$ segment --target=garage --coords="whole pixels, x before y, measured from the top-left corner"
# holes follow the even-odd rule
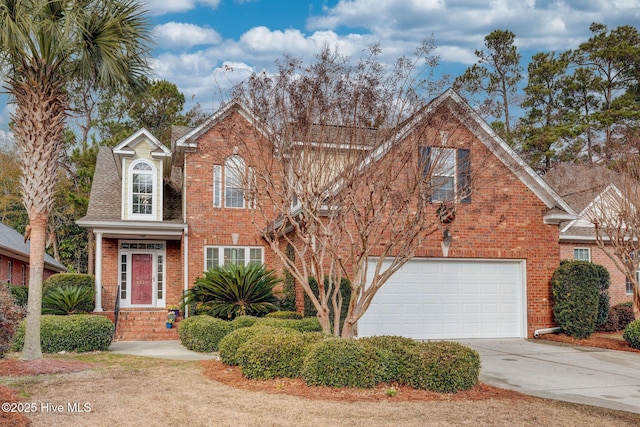
[[[525,261],[424,259],[415,258],[406,263],[378,292],[367,311],[358,324],[358,333],[360,337],[378,335],[397,335],[418,339],[504,338],[509,337],[526,337],[525,310]],[[374,260],[368,271],[373,271]]]

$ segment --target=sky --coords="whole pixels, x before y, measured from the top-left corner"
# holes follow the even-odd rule
[[[594,22],[604,23],[610,30],[622,25],[640,26],[640,0],[334,0],[145,0],[156,43],[151,61],[150,76],[155,79],[164,79],[176,84],[187,100],[185,110],[198,101],[205,112],[213,112],[221,98],[221,93],[253,72],[272,71],[276,60],[286,54],[310,60],[323,46],[338,46],[341,53],[356,58],[370,45],[378,42],[382,50],[382,60],[391,64],[400,56],[411,55],[422,40],[433,36],[441,62],[436,72],[456,76],[477,61],[474,51],[484,47],[484,37],[496,29],[512,31],[516,36],[515,43],[522,55],[525,67],[534,53],[541,51],[561,51],[576,48],[590,37],[589,25]],[[0,138],[6,130],[12,105],[0,105]]]

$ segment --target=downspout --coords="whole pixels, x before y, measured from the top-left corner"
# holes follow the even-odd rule
[[[560,327],[552,327],[550,328],[546,328],[535,330],[533,334],[534,338],[539,338],[540,335],[545,334],[560,332],[562,328]]]
[[[189,287],[188,284],[188,262],[189,256],[188,233],[188,225],[185,225],[184,236],[183,267],[184,276],[183,279],[183,295],[185,295]],[[184,318],[187,318],[189,315],[189,306],[185,304],[184,311]]]

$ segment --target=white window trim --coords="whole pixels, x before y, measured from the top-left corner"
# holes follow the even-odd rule
[[[156,218],[157,212],[158,189],[157,188],[157,169],[153,163],[145,159],[138,159],[129,165],[128,176],[128,209],[129,219],[136,220],[152,220]],[[140,173],[140,171],[134,171],[135,166],[142,163],[146,164],[151,167],[151,172],[145,173],[151,175],[152,179],[152,206],[150,214],[133,214],[133,177],[134,173]]]
[[[213,165],[213,206],[218,208],[222,206],[222,165]]]
[[[583,260],[581,259],[576,258],[576,250],[586,250],[588,255],[588,259],[585,261],[591,262],[591,251],[589,247],[574,247],[573,250],[573,256],[574,260]]]
[[[264,264],[264,260],[265,252],[264,247],[260,246],[237,246],[229,245],[225,246],[213,245],[205,245],[203,252],[203,271],[207,271],[207,253],[208,249],[218,249],[218,266],[224,265],[224,260],[222,259],[224,256],[224,249],[244,249],[245,253],[244,259],[245,261],[245,265],[248,265],[250,261],[250,249],[260,249],[261,253],[261,263]],[[222,261],[222,264],[219,263]]]

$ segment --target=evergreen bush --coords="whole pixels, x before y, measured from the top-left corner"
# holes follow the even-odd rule
[[[353,340],[337,338],[333,339],[326,339],[311,348],[304,361],[301,375],[306,384],[311,385],[338,387],[347,387],[370,388],[375,386],[379,369],[377,360],[371,357],[371,352]]]
[[[415,388],[428,390],[440,393],[455,393],[459,391],[470,389],[478,383],[481,363],[479,354],[475,350],[455,342],[441,341],[423,342],[416,348],[410,348],[407,353],[407,358],[406,383]]]
[[[613,307],[613,310],[615,310],[618,316],[618,330],[624,330],[631,322],[635,320],[633,309],[633,302],[626,302],[624,303],[620,303]]]
[[[280,377],[289,378],[299,377],[303,361],[310,343],[302,337],[302,333],[289,329],[280,329],[273,333],[265,333],[256,335],[247,341],[238,348],[236,356],[243,375],[247,378],[256,379],[268,379]]]
[[[600,284],[598,274],[599,270],[592,263],[584,261],[564,261],[552,276],[552,291],[554,303],[553,310],[556,321],[565,333],[576,338],[585,338],[595,332],[598,313],[600,290]]]
[[[178,329],[178,333],[181,343],[188,349],[194,351],[203,353],[217,351],[221,340],[234,329],[232,323],[227,321],[207,315],[197,315],[186,318],[179,323]]]
[[[114,324],[105,316],[84,314],[80,315],[65,316],[45,315],[41,316],[41,345],[43,353],[56,353],[61,351],[74,352],[105,351],[111,346],[114,330]],[[21,351],[24,344],[25,323],[23,320],[16,331],[14,347],[15,351]]]
[[[402,383],[406,382],[408,365],[413,360],[409,357],[411,350],[417,350],[419,346],[418,342],[412,339],[398,336],[375,336],[358,339],[357,343],[372,352],[379,362],[377,381],[384,383],[394,382]]]
[[[623,337],[631,347],[636,349],[640,349],[640,320],[634,320],[628,324],[623,333]]]
[[[298,312],[294,311],[277,311],[269,313],[264,317],[268,318],[285,319],[290,319],[299,320],[303,318],[302,314]]]
[[[246,316],[239,316],[232,320],[231,323],[233,325],[234,329],[250,327],[254,325],[255,325],[258,320],[258,318],[253,316],[248,316],[244,315]]]
[[[297,320],[295,319],[288,319],[270,318],[267,317],[258,319],[258,324],[278,328],[287,328],[296,330],[300,332],[322,332],[322,328],[317,318],[305,318]]]
[[[59,273],[51,276],[43,282],[43,295],[44,295],[51,290],[58,288],[69,286],[75,286],[95,290],[95,281],[93,276],[88,274],[72,273]]]
[[[257,326],[239,328],[231,332],[221,339],[218,347],[221,360],[228,365],[235,366],[239,365],[240,361],[237,355],[238,349],[246,342],[259,335],[266,334],[274,334],[278,332],[278,329],[272,327],[255,325]]]

